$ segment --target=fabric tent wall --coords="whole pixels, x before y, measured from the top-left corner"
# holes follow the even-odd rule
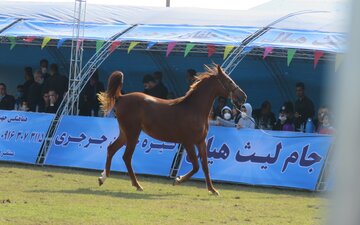
[[[279,108],[285,100],[295,100],[295,84],[300,81],[304,82],[306,86],[306,93],[312,99],[317,107],[324,103],[323,93],[328,87],[327,81],[330,73],[327,73],[329,63],[320,61],[316,69],[313,69],[313,61],[307,60],[300,60],[294,59],[288,68],[286,64],[286,59],[282,58],[268,57],[279,69],[275,75],[271,73],[263,59],[247,56],[234,71],[231,76],[235,81],[249,96],[248,102],[252,104],[254,108],[258,108],[263,100],[269,100],[273,106],[273,111],[277,113]],[[170,91],[176,89],[179,95],[183,95],[187,90],[188,86],[185,79],[186,69],[193,68],[199,72],[203,71],[204,64],[223,63],[222,55],[218,54],[210,58],[203,54],[189,54],[185,59],[182,53],[171,53],[169,57],[165,57],[165,52],[154,52],[155,57],[151,57],[149,52],[143,51],[133,51],[129,54],[124,51],[115,51],[102,65],[99,69],[100,73],[100,80],[106,85],[108,75],[115,70],[122,70],[125,74],[125,82],[124,89],[126,92],[143,91],[142,79],[145,74],[157,71],[163,71],[164,75],[164,83],[169,87]],[[50,63],[59,63],[62,74],[67,74],[68,70],[61,66],[60,62],[50,54],[50,49],[55,47],[48,47],[42,50],[39,46],[30,46],[18,45],[11,51],[8,45],[0,45],[0,78],[0,82],[6,83],[8,87],[8,93],[15,95],[17,85],[24,83],[23,70],[24,66],[31,66],[35,71],[39,66],[39,60],[46,57]],[[70,54],[70,48],[60,48],[59,51],[64,57],[65,63],[69,62]],[[95,53],[95,49],[86,49],[84,53],[84,62],[87,62],[90,57]],[[170,74],[164,72],[160,64],[169,68]]]

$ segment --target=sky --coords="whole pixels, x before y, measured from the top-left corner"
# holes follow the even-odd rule
[[[195,7],[199,8],[222,9],[245,10],[256,6],[265,3],[271,0],[170,0],[170,7]],[[165,7],[166,3],[166,0],[87,0],[87,3],[102,4],[130,5],[137,6],[150,6]],[[18,1],[31,2],[73,2],[76,0],[6,0],[9,1],[15,1],[20,2]]]

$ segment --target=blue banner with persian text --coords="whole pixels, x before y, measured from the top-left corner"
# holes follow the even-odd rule
[[[297,188],[311,190],[315,190],[322,169],[332,140],[331,136],[293,132],[267,131],[248,129],[241,129],[222,127],[211,127],[206,139],[207,143],[208,163],[211,176],[213,180],[234,182],[255,185],[277,186]],[[178,175],[182,175],[191,170],[192,166],[185,153],[185,155]],[[192,177],[204,179],[202,168]]]
[[[0,110],[0,161],[12,161],[28,163],[35,163],[40,150],[51,122],[54,117],[53,114],[12,111]]]
[[[115,140],[119,134],[118,122],[113,118],[104,118],[73,116],[62,117],[58,128],[53,138],[51,146],[46,159],[45,164],[52,165],[96,169],[104,170],[107,153],[107,146]],[[161,142],[154,139],[141,132],[132,160],[132,165],[135,173],[168,176],[172,162],[178,148],[177,144]],[[126,147],[124,145],[113,158],[111,170],[116,171],[127,172],[122,156]]]

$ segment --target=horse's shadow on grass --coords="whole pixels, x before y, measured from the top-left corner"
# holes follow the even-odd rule
[[[89,188],[77,188],[79,189],[65,190],[33,190],[28,192],[39,193],[49,193],[70,194],[89,195],[106,196],[119,198],[134,199],[150,199],[148,200],[155,199],[159,200],[163,199],[167,199],[167,197],[172,196],[177,196],[181,194],[172,193],[154,194],[143,192],[124,192],[118,191],[100,190],[96,190]]]

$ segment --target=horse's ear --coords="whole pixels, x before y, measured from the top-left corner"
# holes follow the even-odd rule
[[[218,63],[217,66],[218,74],[224,75],[223,71],[220,65]]]

